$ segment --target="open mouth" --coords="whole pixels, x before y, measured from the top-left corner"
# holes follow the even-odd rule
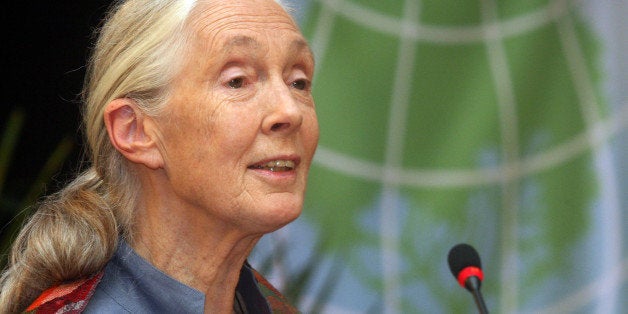
[[[247,167],[250,169],[254,169],[267,170],[272,172],[276,172],[289,171],[294,170],[295,166],[295,162],[291,160],[277,160],[273,161],[270,161],[262,164],[258,164]]]

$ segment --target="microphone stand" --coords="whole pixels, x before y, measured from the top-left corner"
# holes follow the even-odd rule
[[[479,278],[475,276],[469,277],[465,283],[466,288],[471,292],[473,296],[479,312],[481,314],[487,314],[489,313],[485,304],[484,300],[480,291],[480,286],[481,282]]]

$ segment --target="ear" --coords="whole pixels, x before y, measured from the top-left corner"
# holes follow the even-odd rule
[[[104,120],[111,143],[125,158],[135,163],[144,165],[151,169],[163,168],[163,158],[153,135],[156,130],[152,119],[143,114],[133,99],[127,98],[119,98],[110,102],[106,107],[104,113]]]

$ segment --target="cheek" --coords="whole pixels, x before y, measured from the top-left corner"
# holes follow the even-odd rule
[[[312,155],[318,144],[319,136],[319,127],[316,114],[312,113],[309,118],[305,120],[303,126],[306,139],[305,140],[308,146],[308,148],[312,150]]]
[[[231,159],[235,160],[247,151],[254,143],[259,132],[259,119],[255,114],[244,110],[235,110],[227,110],[216,116],[214,127],[210,135],[214,139],[213,144],[214,148],[227,154]]]
[[[200,173],[206,173],[212,166],[207,161],[211,159],[208,155],[212,151],[210,147],[212,139],[211,137],[213,126],[209,118],[189,102],[179,102],[177,108],[172,107],[172,110],[164,115],[160,121],[163,127],[160,141],[162,144],[162,154],[166,161],[165,169],[168,176],[173,181],[173,184],[180,184],[185,183],[187,179],[196,179]]]

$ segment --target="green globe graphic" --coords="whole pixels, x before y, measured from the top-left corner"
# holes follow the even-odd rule
[[[321,130],[321,140],[310,175],[304,217],[317,228],[318,239],[327,253],[340,256],[349,272],[371,295],[361,301],[366,312],[435,313],[475,312],[469,295],[455,283],[445,261],[449,247],[464,241],[478,247],[488,277],[482,289],[490,309],[498,313],[529,312],[614,313],[625,301],[627,259],[621,252],[622,217],[609,142],[628,122],[628,109],[611,110],[604,95],[599,40],[581,15],[580,1],[455,0],[389,1],[371,0],[313,0],[301,24],[318,62],[314,91]],[[575,261],[578,250],[591,245],[592,237],[604,244]],[[609,276],[605,269],[613,269],[624,276]]]

